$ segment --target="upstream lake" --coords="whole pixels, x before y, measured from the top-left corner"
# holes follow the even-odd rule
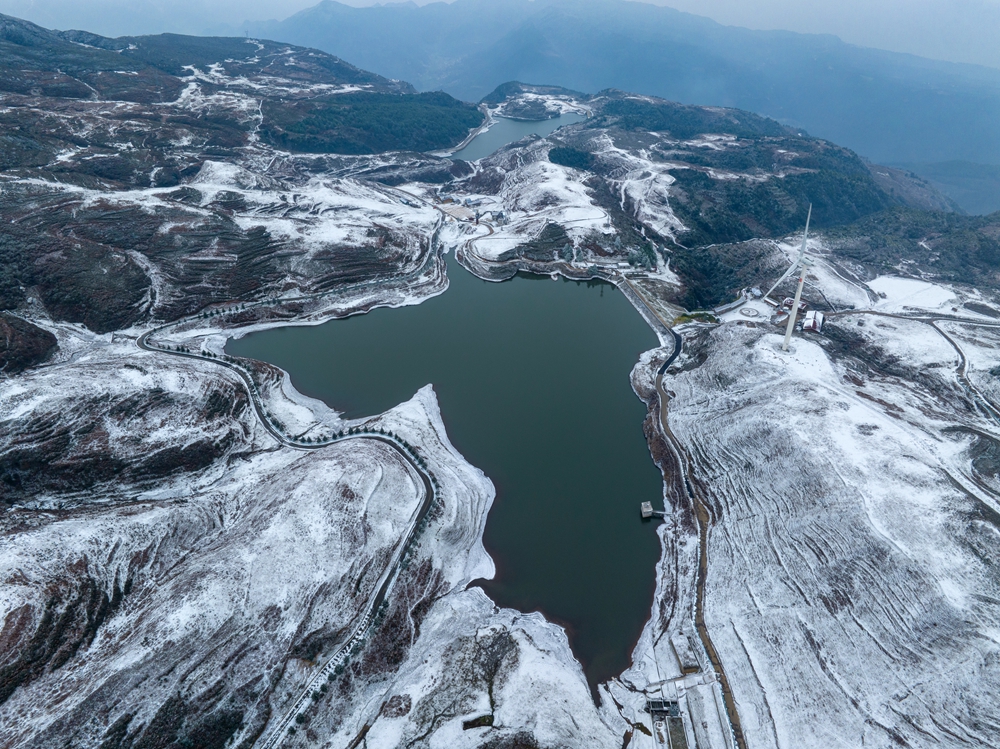
[[[448,258],[448,291],[416,306],[382,309],[312,327],[289,327],[254,333],[228,344],[228,353],[270,362],[288,371],[297,389],[352,417],[378,414],[406,400],[427,383],[433,383],[450,439],[460,452],[494,482],[498,494],[486,524],[484,543],[497,565],[497,578],[480,584],[499,606],[540,612],[567,628],[571,645],[592,686],[624,671],[651,609],[659,547],[654,527],[639,520],[639,503],[648,500],[661,507],[662,483],[641,431],[646,408],[630,388],[629,375],[641,352],[659,345],[655,336],[621,293],[605,282],[578,282],[520,275],[504,283],[485,283]]]
[[[449,158],[473,161],[490,155],[502,147],[518,140],[530,134],[545,136],[562,126],[575,123],[587,119],[584,115],[568,113],[552,119],[540,121],[522,121],[499,117],[488,130],[478,135],[464,148],[452,154]]]

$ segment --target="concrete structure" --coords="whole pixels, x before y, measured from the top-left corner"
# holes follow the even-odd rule
[[[647,501],[641,503],[641,515],[643,519],[649,519],[653,517],[665,517],[665,512],[654,510],[651,503]]]
[[[654,746],[672,749],[688,749],[689,745],[679,704],[676,700],[654,699],[648,699],[646,708],[652,718]]]
[[[749,294],[744,289],[738,298],[732,302],[716,307],[712,311],[715,315],[720,316],[724,315],[726,313],[737,309],[744,305],[750,298]]]
[[[679,632],[671,635],[670,642],[678,661],[682,674],[698,673],[701,669],[700,664],[694,649],[688,636]]]

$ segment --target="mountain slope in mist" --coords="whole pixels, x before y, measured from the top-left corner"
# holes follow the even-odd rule
[[[758,31],[723,26],[708,19],[657,6],[621,0],[461,0],[418,7],[414,3],[355,8],[326,0],[283,21],[248,25],[251,34],[320,48],[381,74],[410,81],[421,90],[442,89],[465,100],[478,100],[503,81],[514,80],[557,85],[592,93],[613,87],[689,103],[730,106],[757,112],[847,146],[880,163],[927,163],[961,160],[982,164],[1000,164],[1000,70],[953,64],[845,44],[835,37]]]

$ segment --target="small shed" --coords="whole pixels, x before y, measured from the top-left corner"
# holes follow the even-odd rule
[[[806,312],[802,325],[802,330],[821,333],[824,322],[824,316],[822,312],[813,310]]]
[[[782,305],[785,309],[791,310],[795,302],[793,298],[788,297],[783,300]],[[805,312],[808,307],[808,303],[804,300],[800,299],[799,303],[798,308],[799,313]]]

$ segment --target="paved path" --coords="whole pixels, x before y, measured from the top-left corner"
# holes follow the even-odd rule
[[[412,447],[395,437],[371,433],[363,433],[334,437],[323,443],[304,444],[289,437],[270,422],[259,391],[249,373],[240,365],[221,359],[183,351],[168,350],[151,343],[152,336],[189,320],[182,320],[147,331],[136,340],[140,349],[153,353],[193,359],[228,369],[238,376],[246,388],[258,420],[271,436],[283,446],[303,451],[324,449],[335,443],[353,439],[363,439],[381,442],[397,452],[421,479],[423,486],[423,496],[420,504],[412,516],[404,537],[382,575],[373,594],[362,611],[346,640],[310,680],[289,708],[279,717],[270,721],[271,728],[255,745],[260,749],[272,749],[280,745],[298,714],[308,708],[312,702],[311,696],[350,655],[353,648],[360,643],[374,622],[379,608],[386,599],[397,577],[403,560],[416,538],[420,526],[436,499],[436,478],[416,460]],[[280,303],[316,298],[328,295],[324,293],[279,300]],[[365,286],[389,282],[383,281],[354,285]],[[417,275],[423,271],[425,265],[410,275]],[[431,250],[428,257],[437,255]]]
[[[663,386],[663,378],[667,369],[682,351],[682,339],[676,331],[669,329],[675,340],[674,350],[659,368],[656,379],[656,388],[660,402],[659,420],[661,431],[681,470],[685,491],[695,511],[699,528],[699,560],[696,585],[695,627],[720,683],[726,712],[732,725],[733,737],[739,749],[747,749],[734,697],[717,651],[712,642],[704,617],[704,587],[708,564],[708,532],[712,519],[710,511],[697,492],[691,478],[690,467],[680,445],[670,430],[668,420],[668,396]],[[983,408],[994,420],[1000,423],[1000,408],[979,391],[968,377],[968,359],[958,342],[939,326],[940,322],[950,322],[1000,329],[1000,323],[981,322],[953,316],[921,315],[912,316],[866,310],[845,310],[828,314],[828,316],[841,316],[855,314],[865,314],[921,322],[931,326],[950,343],[959,356],[958,376],[964,385],[972,392]],[[637,298],[645,304],[640,295],[636,294]]]
[[[661,340],[666,337],[672,335],[675,343],[675,351],[670,361],[680,352],[677,334],[673,332],[671,325],[667,323],[623,273],[619,272],[611,272],[610,280],[637,309]],[[643,314],[644,308],[648,314]]]
[[[403,560],[416,537],[418,528],[432,506],[435,498],[435,482],[432,476],[413,461],[400,444],[390,438],[370,435],[355,435],[355,439],[371,439],[385,443],[393,447],[407,460],[423,481],[424,495],[421,503],[411,519],[405,538],[399,545],[390,563],[385,569],[376,589],[347,639],[313,676],[288,709],[276,720],[270,721],[271,729],[254,745],[260,749],[272,749],[279,746],[288,733],[288,729],[293,726],[296,716],[306,711],[313,704],[312,693],[320,691],[320,687],[327,682],[339,666],[346,662],[355,646],[359,646],[374,623],[379,609],[387,597],[397,577]]]
[[[656,388],[660,402],[659,420],[661,431],[681,470],[685,491],[694,508],[699,528],[699,560],[696,586],[695,627],[720,683],[726,712],[730,720],[734,740],[739,749],[747,749],[734,697],[718,653],[711,639],[704,617],[704,587],[708,564],[708,530],[712,520],[710,511],[697,492],[691,478],[690,467],[678,442],[669,429],[667,414],[668,397],[663,387],[663,375],[682,350],[682,339],[677,332],[670,329],[675,341],[675,349],[659,368],[656,379]],[[828,314],[834,316],[865,314],[921,322],[931,326],[950,343],[959,356],[958,376],[964,385],[972,392],[986,412],[1000,424],[1000,408],[979,391],[968,377],[968,359],[958,342],[939,326],[940,322],[949,322],[1000,329],[1000,323],[991,323],[950,316],[922,315],[911,316],[867,310],[845,310]]]
[[[141,335],[137,342],[141,349],[156,353],[195,359],[224,367],[236,373],[245,385],[260,423],[283,446],[298,450],[319,450],[336,443],[352,439],[365,439],[380,442],[392,448],[405,460],[421,479],[423,484],[423,499],[411,519],[404,537],[379,581],[375,591],[360,615],[348,638],[326,662],[303,689],[291,706],[276,720],[271,720],[272,729],[255,745],[261,749],[272,749],[280,744],[297,715],[309,707],[312,701],[311,694],[327,681],[331,673],[349,657],[351,651],[363,638],[373,623],[378,609],[386,598],[398,574],[401,562],[415,539],[418,527],[429,511],[436,497],[436,479],[416,461],[403,442],[393,437],[366,433],[336,437],[324,444],[303,444],[292,440],[271,424],[266,416],[259,392],[248,373],[239,366],[220,359],[203,357],[199,354],[166,350],[151,346],[148,339],[154,330]]]
[[[360,643],[374,622],[378,609],[386,599],[419,526],[435,499],[435,482],[432,476],[416,462],[401,442],[390,437],[370,434],[349,435],[321,444],[303,444],[291,439],[270,423],[260,395],[250,375],[240,366],[221,359],[205,357],[199,354],[161,349],[150,343],[150,337],[184,321],[179,321],[144,333],[137,341],[139,347],[147,351],[191,358],[225,367],[236,373],[246,386],[259,421],[280,444],[298,450],[322,449],[343,439],[370,439],[382,442],[395,449],[422,479],[424,486],[423,500],[412,518],[406,535],[383,574],[376,589],[345,642],[321,667],[282,716],[271,722],[271,728],[256,745],[260,749],[272,749],[280,745],[297,716],[312,704],[312,695],[349,656],[353,648]],[[696,580],[695,627],[720,685],[725,709],[736,746],[747,749],[734,697],[726,674],[705,622],[705,583],[708,565],[708,531],[713,519],[707,505],[695,489],[690,467],[683,450],[669,428],[667,411],[668,397],[663,387],[664,373],[682,351],[682,337],[667,324],[623,274],[613,273],[610,278],[640,311],[654,329],[662,335],[669,333],[674,342],[674,350],[658,369],[655,383],[660,403],[659,419],[661,431],[680,469],[685,490],[694,510],[699,525],[699,562]],[[953,345],[960,357],[960,377],[998,419],[1000,412],[967,381],[967,359],[957,342],[937,326],[937,321],[971,322],[961,318],[919,318],[875,312],[855,311],[853,313],[874,314],[929,323]],[[337,291],[277,300],[273,303],[302,301],[397,280],[392,279],[353,285]],[[440,228],[444,215],[440,208],[419,197],[396,190],[391,191],[436,207],[441,215],[436,231]],[[466,249],[480,261],[487,262],[471,249],[477,237],[466,241]],[[411,275],[419,275],[427,265],[425,264]],[[491,235],[494,228],[483,222]],[[1000,324],[974,323],[994,327]]]

